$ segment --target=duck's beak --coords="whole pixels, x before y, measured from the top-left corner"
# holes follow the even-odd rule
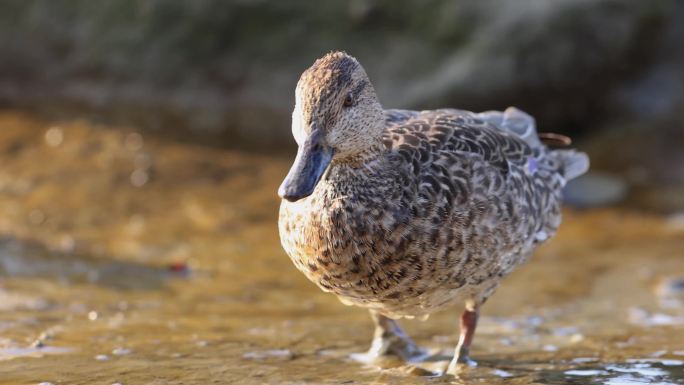
[[[333,156],[333,149],[323,143],[323,134],[320,129],[315,129],[299,147],[296,158],[288,174],[278,190],[278,195],[283,199],[293,202],[311,195],[331,161]]]

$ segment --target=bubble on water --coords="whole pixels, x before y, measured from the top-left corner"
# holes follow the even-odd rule
[[[655,292],[659,299],[659,303],[662,308],[669,309],[678,309],[684,307],[684,277],[682,276],[663,277],[655,288]]]
[[[29,219],[30,224],[34,225],[38,225],[42,224],[46,220],[46,216],[44,212],[42,210],[38,209],[34,209],[29,212],[28,220]]]
[[[671,215],[666,219],[666,224],[667,228],[673,231],[679,232],[680,231],[684,231],[684,212],[679,212]]]
[[[48,354],[61,354],[70,353],[74,351],[74,349],[65,347],[55,347],[46,346],[39,348],[20,348],[16,347],[4,348],[0,348],[0,361],[22,357],[40,357],[44,356]]]
[[[584,337],[582,334],[578,333],[574,334],[570,337],[570,342],[573,343],[577,343],[581,342],[584,338]]]
[[[59,247],[61,251],[69,253],[74,251],[75,250],[76,242],[74,237],[70,235],[62,235],[59,240]]]
[[[140,150],[143,146],[144,142],[142,135],[136,132],[134,132],[127,135],[124,140],[124,145],[127,150],[132,151],[136,151]]]
[[[506,371],[498,369],[495,369],[491,372],[495,375],[504,378],[512,377],[514,375]]]
[[[274,359],[289,360],[294,358],[294,354],[288,349],[271,349],[273,350],[257,351],[244,353],[242,357],[248,359],[262,360],[267,359]]]
[[[116,328],[120,327],[123,323],[125,319],[125,315],[121,312],[116,312],[113,316],[109,318],[108,322],[108,326],[111,328]],[[118,340],[123,340],[120,338],[118,338]]]
[[[109,356],[105,354],[100,354],[95,356],[95,360],[100,361],[105,361],[109,360]]]
[[[254,327],[246,330],[247,333],[251,335],[262,336],[274,335],[277,333],[275,329],[270,328],[258,327]]]
[[[92,269],[87,272],[87,278],[89,282],[94,283],[98,281],[100,277],[100,273],[98,270]]]
[[[141,187],[145,185],[149,180],[149,175],[146,170],[138,169],[134,171],[133,171],[130,176],[130,182],[133,186],[137,187]]]
[[[131,353],[131,349],[129,349],[120,347],[112,350],[112,354],[117,356],[121,356],[130,354]]]
[[[134,156],[134,164],[136,168],[143,169],[149,169],[152,165],[152,158],[149,154],[143,153],[141,153]]]
[[[684,324],[684,316],[675,316],[663,313],[651,313],[641,308],[633,307],[629,309],[629,322],[643,326],[665,326],[680,325]]]
[[[87,316],[90,321],[94,321],[98,319],[99,316],[97,312],[95,311],[90,311]]]
[[[49,128],[45,133],[44,138],[47,144],[51,147],[57,147],[61,145],[63,141],[64,137],[62,128],[57,126]]]
[[[578,334],[579,332],[577,327],[556,327],[558,328],[553,328],[552,331],[553,335],[558,336],[570,336],[574,334]]]
[[[598,361],[598,358],[594,357],[578,357],[573,359],[572,358],[571,362],[576,363],[583,363],[594,362]]]
[[[146,225],[146,219],[144,215],[138,214],[134,214],[129,217],[128,222],[125,229],[133,235],[141,235],[145,231]]]

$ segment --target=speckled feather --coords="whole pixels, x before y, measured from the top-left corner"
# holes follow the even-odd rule
[[[379,139],[382,143],[359,160],[333,161],[312,195],[295,202],[282,201],[279,221],[282,244],[298,269],[322,289],[336,294],[343,302],[372,309],[393,318],[427,315],[444,306],[461,302],[480,305],[493,293],[502,278],[527,259],[536,246],[553,235],[560,224],[561,191],[566,179],[565,168],[575,153],[569,150],[549,150],[536,139],[533,119],[518,110],[478,114],[454,109],[427,111],[385,110],[384,128]],[[521,118],[534,135],[526,137],[505,123],[506,116]]]

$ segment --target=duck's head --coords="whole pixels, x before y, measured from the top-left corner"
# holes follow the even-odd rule
[[[365,156],[380,140],[384,124],[383,110],[367,75],[357,60],[343,52],[331,52],[318,60],[302,74],[296,88],[296,102],[292,119],[292,133],[298,145],[298,152],[293,165],[278,191],[280,197],[289,201],[296,201],[312,194],[317,184],[331,163],[357,161]]]

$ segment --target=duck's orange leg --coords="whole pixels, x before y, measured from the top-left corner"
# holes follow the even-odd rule
[[[470,360],[469,353],[470,348],[475,332],[479,315],[479,306],[476,306],[471,309],[466,308],[466,310],[462,313],[460,321],[460,335],[458,344],[455,350],[454,356],[447,369],[447,373],[457,373],[458,364],[476,365],[474,361]]]

